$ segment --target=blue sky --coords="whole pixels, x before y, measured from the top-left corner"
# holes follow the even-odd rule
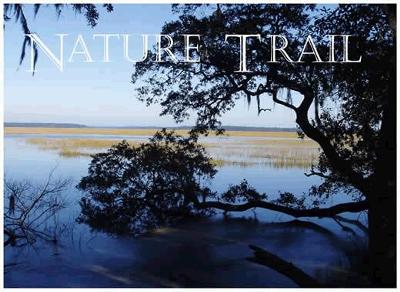
[[[175,18],[170,5],[142,5],[114,5],[114,11],[110,14],[99,6],[100,18],[98,24],[94,29],[89,27],[84,16],[75,14],[70,8],[65,8],[58,20],[54,7],[43,6],[40,10],[38,16],[33,18],[33,5],[25,5],[24,10],[27,15],[31,31],[37,33],[50,49],[57,53],[58,41],[54,34],[65,33],[69,35],[65,38],[65,60],[69,57],[78,33],[83,35],[95,63],[82,63],[77,55],[76,62],[71,63],[65,62],[64,72],[59,71],[44,53],[40,52],[35,76],[28,72],[29,67],[30,50],[28,50],[24,63],[19,67],[19,57],[24,36],[20,24],[13,21],[7,22],[4,35],[5,71],[5,122],[52,122],[79,123],[94,126],[171,126],[176,125],[171,117],[159,117],[160,107],[156,105],[149,107],[135,98],[134,86],[130,83],[133,65],[123,60],[122,47],[122,40],[110,40],[111,63],[100,63],[103,55],[102,40],[92,40],[93,33],[157,34],[164,23]],[[272,112],[264,112],[258,117],[254,103],[249,109],[245,100],[239,100],[233,110],[223,116],[222,121],[225,125],[280,127],[294,127],[294,113],[278,105],[274,106]],[[190,119],[185,125],[193,124],[194,119]],[[266,107],[274,105],[266,103]]]

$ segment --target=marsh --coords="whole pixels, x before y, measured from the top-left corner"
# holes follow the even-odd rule
[[[224,216],[220,211],[211,217],[187,219],[171,226],[163,226],[136,237],[123,235],[118,236],[92,230],[87,225],[74,222],[81,212],[78,203],[83,194],[74,187],[87,172],[91,154],[100,152],[124,138],[134,145],[147,141],[154,131],[109,129],[52,129],[6,128],[5,145],[5,176],[23,180],[28,179],[34,182],[41,182],[47,177],[49,170],[56,166],[55,175],[71,179],[74,183],[65,192],[67,207],[59,213],[59,219],[64,230],[57,245],[38,241],[35,245],[22,248],[5,248],[6,273],[5,278],[5,287],[297,287],[292,280],[271,269],[245,260],[253,254],[247,245],[252,244],[263,247],[296,265],[328,286],[361,286],[364,281],[360,271],[364,258],[362,251],[367,246],[364,231],[356,227],[337,222],[331,218],[319,219],[295,220],[290,216],[275,212],[255,209],[240,213],[230,213]],[[303,174],[318,154],[318,147],[310,141],[296,139],[296,133],[245,132],[229,132],[227,136],[210,136],[201,140],[217,164],[218,173],[210,183],[210,188],[216,191],[224,190],[239,179],[246,178],[257,190],[273,195],[283,190],[298,193],[306,192],[310,186],[319,182],[317,177],[308,177]],[[347,218],[366,222],[365,213],[355,214],[345,214]],[[340,194],[330,199],[330,204],[346,201],[346,197]],[[70,151],[71,155],[65,155],[65,151]]]

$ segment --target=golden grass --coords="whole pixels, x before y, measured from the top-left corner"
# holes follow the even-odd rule
[[[5,127],[4,131],[6,135],[19,134],[44,134],[42,135],[51,134],[66,134],[66,135],[82,134],[91,135],[89,134],[106,135],[132,135],[147,136],[152,135],[159,129],[126,129],[104,128],[56,128],[34,127]],[[188,131],[176,131],[184,134]]]
[[[78,135],[84,134],[88,135],[92,134],[101,135],[124,135],[147,136],[152,136],[156,131],[161,129],[134,129],[136,128],[128,129],[104,128],[56,128],[34,127],[5,127],[4,129],[5,135],[26,134],[40,134],[44,135],[49,134],[64,134],[68,135],[80,134]],[[297,133],[291,132],[275,132],[253,131],[227,131],[226,134],[233,137],[268,137],[291,138],[297,138]],[[188,131],[186,130],[176,130],[175,132],[181,135],[187,135]]]
[[[122,141],[121,140],[91,139],[67,139],[37,138],[30,138],[25,141],[30,144],[38,146],[41,150],[53,150],[58,151],[58,154],[63,157],[70,157],[89,156],[96,153],[101,149],[107,149],[116,144]],[[130,145],[136,146],[140,144],[138,141],[128,141]]]
[[[54,150],[62,148],[67,148],[72,149],[83,148],[96,149],[109,148],[113,145],[118,144],[122,140],[95,139],[73,138],[74,139],[63,138],[59,139],[47,138],[28,138],[27,141],[30,144],[37,145],[43,149],[52,149]],[[135,141],[129,141],[129,144],[134,145],[139,145],[139,142]]]
[[[255,165],[270,166],[276,168],[291,168],[295,167],[305,169],[309,168],[312,164],[316,162],[320,153],[317,148],[307,147],[288,147],[288,145],[283,144],[279,147],[270,147],[266,146],[260,147],[252,147],[251,144],[245,145],[243,143],[242,147],[226,145],[222,148],[215,148],[215,147],[207,149],[213,158],[217,166],[230,165],[234,165],[242,167]]]
[[[58,152],[61,157],[69,158],[85,156],[89,156],[93,154],[91,153],[83,152],[74,150],[66,149],[62,149]]]
[[[281,159],[277,159],[266,161],[257,161],[259,162],[251,161],[235,161],[216,159],[211,160],[216,167],[233,166],[243,168],[254,166],[270,167],[278,169],[300,168],[305,170],[310,169],[311,165],[312,165],[311,161],[292,159],[283,158]]]
[[[314,141],[308,138],[302,139],[297,138],[295,139],[287,139],[282,138],[278,139],[263,139],[251,140],[239,141],[236,143],[241,144],[252,145],[263,146],[276,147],[274,146],[280,147],[283,145],[287,147],[306,148],[319,148],[319,145]]]
[[[280,138],[298,138],[298,136],[296,132],[291,132],[265,131],[226,131],[227,136],[240,137],[261,137]]]
[[[318,145],[310,139],[293,139],[293,137],[283,137],[278,135],[252,139],[225,139],[220,142],[202,140],[203,145],[213,158],[214,164],[219,167],[229,165],[241,167],[245,167],[257,165],[268,166],[276,168],[288,168],[295,167],[304,169],[308,168],[315,162],[319,155]],[[66,158],[71,157],[88,156],[109,148],[118,143],[123,139],[75,138],[56,138],[36,137],[36,138],[26,138],[27,143],[38,146],[40,149],[57,151],[59,155]],[[139,145],[141,141],[131,139],[128,143],[135,146]]]

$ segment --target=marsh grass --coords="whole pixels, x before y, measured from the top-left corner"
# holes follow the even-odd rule
[[[29,134],[51,135],[54,134],[78,135],[82,134],[89,135],[120,135],[127,136],[131,135],[136,136],[152,136],[156,131],[161,130],[156,128],[152,129],[124,128],[125,129],[111,128],[56,128],[34,127],[5,127],[4,131],[6,135]],[[293,132],[278,132],[256,131],[227,131],[226,134],[232,137],[264,137],[287,138],[297,138],[297,133]],[[189,130],[175,130],[176,133],[180,135],[187,135]],[[212,132],[209,136],[215,136]]]
[[[205,147],[212,157],[216,167],[229,166],[247,167],[254,166],[260,166],[278,168],[298,168],[307,169],[317,160],[319,153],[317,144],[309,139],[295,139],[292,137],[285,138],[279,136],[273,137],[237,139],[231,138],[225,139],[218,142],[203,139],[199,142]],[[25,140],[30,144],[35,145],[44,150],[57,151],[59,155],[66,158],[79,157],[86,157],[107,149],[121,141],[116,139],[74,138],[52,138],[36,137]],[[128,143],[133,146],[137,146],[142,142],[137,140],[129,140]]]
[[[118,144],[122,140],[95,139],[73,138],[74,139],[63,138],[59,139],[51,138],[30,138],[26,141],[30,144],[38,145],[41,149],[48,149],[53,150],[62,148],[73,149],[85,148],[88,149],[96,149],[109,148],[113,145]],[[134,145],[139,145],[139,142],[135,141],[129,141],[129,144]]]
[[[311,167],[311,165],[317,161],[319,154],[318,148],[304,147],[299,148],[293,147],[289,147],[281,143],[280,147],[270,147],[266,146],[260,147],[254,147],[244,144],[240,147],[235,146],[233,147],[226,146],[223,148],[217,148],[213,147],[208,149],[211,155],[217,163],[217,165],[234,165],[242,167],[258,165],[263,166],[269,166],[275,168],[298,168],[307,169]]]
[[[73,150],[67,149],[62,149],[57,153],[62,157],[71,158],[75,157],[86,156],[88,157],[92,155],[92,153],[88,153],[86,152]]]
[[[121,140],[94,139],[70,139],[64,138],[60,139],[48,138],[30,138],[25,141],[30,144],[38,146],[41,150],[53,150],[57,151],[60,156],[65,157],[70,157],[89,156],[98,152],[102,149],[108,149],[113,145],[118,144]],[[129,141],[129,145],[136,146],[140,144],[140,143],[136,141]]]
[[[278,137],[268,137],[268,136],[263,139],[254,139],[242,141],[238,141],[237,144],[249,144],[255,146],[268,146],[270,147],[275,146],[280,147],[283,145],[286,147],[307,148],[318,148],[318,144],[312,140],[308,138],[301,139],[297,138],[287,137],[288,138]]]
[[[121,135],[125,136],[129,135],[140,136],[152,136],[158,129],[127,129],[105,128],[56,128],[34,127],[5,127],[5,135],[26,134],[53,135],[53,134],[62,135],[111,135]],[[182,134],[187,134],[187,130],[178,130],[177,133]]]

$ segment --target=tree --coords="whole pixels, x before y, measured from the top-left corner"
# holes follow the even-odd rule
[[[90,164],[87,176],[83,177],[77,187],[86,193],[80,202],[81,212],[78,222],[86,223],[94,228],[113,233],[140,233],[183,217],[195,214],[200,215],[210,214],[210,209],[219,209],[225,212],[240,212],[257,207],[280,212],[296,217],[333,217],[345,211],[352,212],[360,212],[366,208],[366,204],[353,202],[341,204],[326,208],[315,208],[315,202],[306,201],[306,197],[297,198],[291,193],[285,192],[279,194],[277,199],[269,201],[267,195],[259,192],[252,187],[244,180],[238,184],[232,185],[224,192],[219,194],[210,190],[206,185],[213,178],[217,171],[211,157],[206,152],[203,146],[198,143],[196,134],[186,138],[164,129],[155,134],[148,143],[143,143],[138,146],[132,145],[125,141],[112,146],[107,152],[95,154]]]
[[[207,180],[212,178],[216,172],[211,160],[207,155],[203,147],[195,142],[195,138],[185,138],[164,130],[156,133],[150,141],[136,147],[130,145],[125,141],[115,145],[105,153],[99,153],[93,156],[89,169],[89,174],[81,179],[78,188],[86,192],[87,196],[82,199],[80,203],[82,211],[78,221],[86,223],[95,228],[115,233],[140,233],[161,224],[166,224],[180,217],[196,213],[201,214],[208,211],[193,209],[193,200],[203,200],[214,195],[209,188],[204,185]]]
[[[270,98],[277,104],[292,110],[296,116],[296,122],[302,132],[319,144],[322,150],[319,162],[308,174],[322,177],[325,182],[310,189],[310,194],[319,196],[336,194],[339,190],[349,194],[357,207],[368,206],[370,264],[372,280],[376,286],[393,287],[396,282],[396,253],[395,108],[396,104],[395,5],[341,5],[330,9],[316,7],[312,5],[284,5],[268,4],[246,5],[218,5],[212,6],[186,5],[173,7],[180,14],[179,20],[168,23],[163,27],[163,33],[171,35],[176,40],[172,52],[177,56],[182,56],[184,45],[183,34],[201,33],[200,51],[204,52],[199,63],[151,62],[137,63],[132,78],[137,87],[139,98],[149,104],[159,102],[163,108],[162,115],[170,114],[179,122],[184,121],[193,110],[197,116],[197,123],[193,133],[205,133],[209,130],[221,130],[220,116],[230,110],[238,99],[256,100],[260,114],[263,100]],[[315,56],[304,57],[302,64],[292,64],[280,58],[278,63],[267,62],[269,54],[268,38],[248,40],[248,52],[249,73],[236,72],[239,49],[239,42],[226,44],[224,36],[229,33],[242,34],[282,34],[292,41],[286,51],[291,55],[298,55],[307,36],[312,35],[320,55],[328,56],[330,43],[323,36],[337,34],[355,36],[351,44],[354,56],[363,55],[362,63],[332,64],[315,63]],[[292,102],[293,91],[300,96],[298,103]],[[337,60],[344,56],[338,50],[334,55]],[[340,212],[350,211],[353,205],[343,207]],[[197,55],[192,51],[192,58]]]

